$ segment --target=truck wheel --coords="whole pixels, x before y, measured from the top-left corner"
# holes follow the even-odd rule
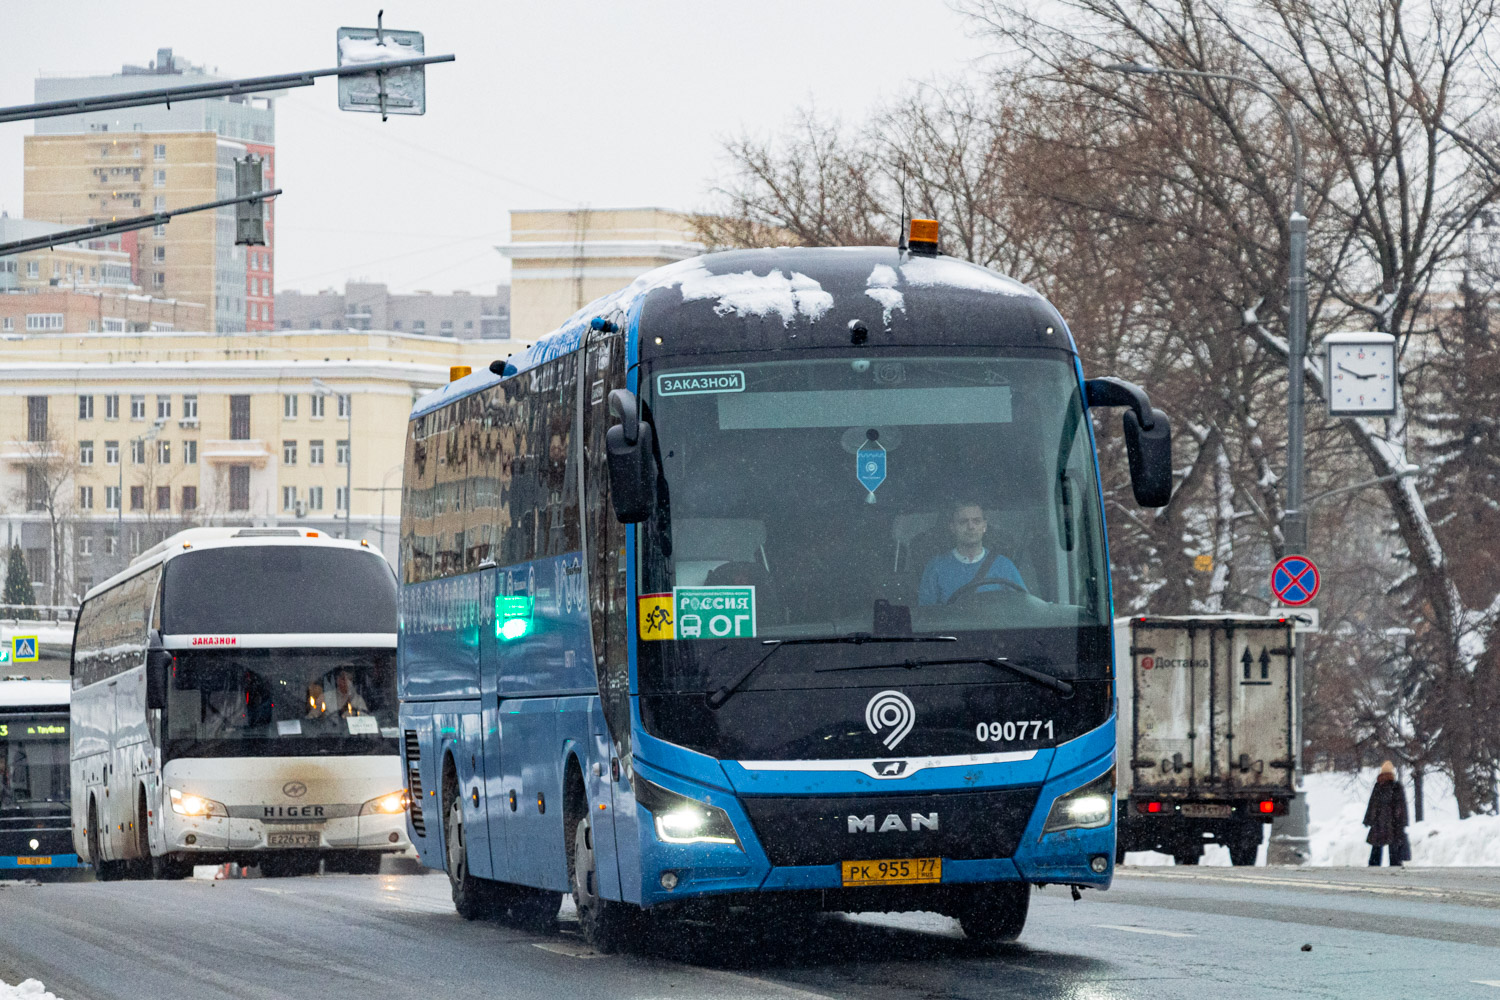
[[[574,834],[571,858],[572,892],[582,934],[586,942],[598,951],[604,953],[613,953],[627,944],[632,928],[632,916],[630,904],[603,899],[599,894],[590,820],[586,816],[578,821]]]
[[[1255,866],[1262,835],[1258,824],[1251,833],[1244,834],[1228,845],[1231,861],[1234,866]]]
[[[1195,844],[1185,847],[1174,848],[1172,853],[1176,865],[1198,865],[1202,854],[1202,845]]]
[[[976,890],[959,913],[958,918],[967,938],[982,946],[1015,941],[1023,931],[1028,916],[1031,887],[1025,883],[999,883]]]

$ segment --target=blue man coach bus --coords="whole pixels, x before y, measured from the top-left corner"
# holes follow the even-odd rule
[[[1140,388],[1115,379],[1084,380],[1072,337],[1057,310],[1027,286],[936,251],[936,223],[916,222],[911,247],[747,250],[710,254],[661,268],[586,308],[526,351],[420,398],[409,421],[402,516],[398,686],[411,837],[426,866],[446,868],[459,913],[549,924],[570,891],[586,938],[602,950],[628,943],[643,910],[776,906],[776,912],[930,910],[954,915],[971,938],[1011,940],[1023,929],[1032,884],[1108,887],[1114,867],[1115,732],[1110,580],[1089,408],[1122,405],[1136,501],[1160,507],[1171,493],[1170,428]]]

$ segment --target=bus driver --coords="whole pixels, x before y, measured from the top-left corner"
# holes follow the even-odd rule
[[[990,552],[983,544],[987,523],[981,506],[973,501],[961,500],[953,505],[949,528],[955,541],[954,548],[931,559],[924,569],[919,586],[918,596],[920,605],[934,605],[947,603],[957,591],[966,587],[986,565],[985,578],[1001,582],[967,589],[984,591],[1011,590],[1027,591],[1024,582],[1014,563],[1004,555]]]

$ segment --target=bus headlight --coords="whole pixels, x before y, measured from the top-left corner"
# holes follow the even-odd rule
[[[406,791],[403,789],[374,798],[364,803],[361,808],[361,815],[374,814],[385,814],[389,815],[403,813],[406,809],[408,801]]]
[[[1115,769],[1111,768],[1105,774],[1083,786],[1056,798],[1043,829],[1044,834],[1071,829],[1099,828],[1107,825],[1113,816],[1115,797]]]
[[[214,816],[227,817],[227,809],[222,803],[199,796],[183,792],[175,788],[168,788],[171,810],[176,814],[188,816]]]
[[[656,837],[665,843],[680,844],[706,843],[739,845],[739,841],[727,813],[722,809],[668,790],[635,774],[631,779],[637,802],[653,815]]]

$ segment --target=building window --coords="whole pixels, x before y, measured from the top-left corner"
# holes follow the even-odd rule
[[[157,395],[156,400],[157,419],[166,419],[171,417],[171,395]]]
[[[426,328],[425,320],[414,320],[412,324],[412,332],[416,334],[425,334]]]
[[[113,534],[106,534],[104,537],[104,550],[106,555],[112,555],[116,554],[119,548],[119,540],[117,536]],[[117,503],[114,509],[118,509],[118,503]]]
[[[79,489],[79,508],[85,510],[91,510],[93,507],[93,486],[81,486]]]
[[[29,279],[39,279],[40,275],[39,268],[39,262],[36,260],[29,260],[26,264],[26,274]]]
[[[464,323],[464,329],[467,331],[472,331],[474,325],[472,320],[465,320]]]
[[[336,465],[343,466],[349,464],[350,456],[350,446],[348,440],[338,440],[336,443]]]
[[[324,441],[320,440],[311,440],[309,443],[309,464],[315,466],[320,466],[324,464]]]
[[[198,400],[196,395],[184,395],[182,403],[182,420],[198,420]]]
[[[298,414],[298,396],[294,394],[284,394],[283,399],[283,413],[284,419],[295,419]]]
[[[248,511],[250,507],[250,465],[234,465],[229,467],[229,510],[234,511]]]
[[[93,537],[90,535],[79,535],[77,541],[77,551],[79,556],[90,556],[93,552]]]
[[[0,319],[0,331],[10,332],[14,330],[14,322],[13,317],[7,316]]]
[[[392,329],[396,331],[400,331],[403,329],[402,320],[397,320],[392,322]]]
[[[140,529],[136,528],[131,530],[130,537],[130,552],[132,556],[140,554],[143,546],[143,533]]]
[[[319,486],[314,486],[308,488],[308,508],[312,510],[323,510],[323,487]]]
[[[197,441],[193,440],[187,440],[183,442],[183,458],[184,464],[190,465],[197,464]]]
[[[440,333],[444,336],[452,336],[454,328],[452,321],[446,320],[440,321]]]
[[[154,160],[157,162],[165,162],[166,158],[166,145],[163,143],[158,143],[154,145]]]
[[[170,486],[158,486],[156,489],[156,509],[159,511],[166,511],[170,510],[171,504],[171,490]]]
[[[31,331],[61,331],[64,327],[64,316],[60,313],[47,313],[45,314],[28,314],[26,318],[26,330]]]
[[[106,440],[104,444],[105,452],[105,464],[108,466],[114,466],[119,464],[120,457],[119,442]]]
[[[160,464],[170,464],[170,442],[165,440],[157,440],[157,462]]]
[[[318,395],[312,395],[310,398],[310,417],[317,419],[323,418],[325,414],[325,397]]]
[[[131,448],[131,464],[145,464],[145,457],[146,451],[144,439],[137,438],[131,440],[130,444]]]
[[[154,199],[154,211],[161,212],[166,210],[166,199],[164,195],[157,195]]]
[[[322,328],[321,320],[316,320],[316,319],[309,322],[309,329],[314,330],[321,330]]]
[[[289,330],[292,328],[292,324],[290,320],[282,320],[280,324],[280,328],[285,330]]]
[[[184,512],[188,511],[195,510],[197,506],[197,486],[184,486],[181,490],[181,508]]]
[[[117,486],[107,486],[104,488],[105,494],[105,509],[108,511],[118,511],[120,508],[120,488]],[[107,545],[107,551],[111,553],[114,551],[113,547],[110,543],[114,541],[113,537],[109,537]]]
[[[38,548],[29,548],[25,550],[25,559],[28,571],[34,584],[46,585],[50,578],[50,565],[48,549],[44,547]]]
[[[144,420],[146,416],[146,404],[144,395],[132,395],[130,399],[130,419],[134,421]]]
[[[42,470],[28,465],[26,469],[26,498],[28,511],[41,511],[47,508],[48,493],[46,479]]]
[[[145,486],[130,486],[130,509],[134,511],[137,510],[144,510],[145,504]]]
[[[348,494],[345,487],[336,487],[336,511],[347,511],[349,506],[348,501]]]
[[[156,169],[153,173],[153,187],[166,187],[166,171],[163,169]]]
[[[167,224],[163,223],[159,223],[153,227],[153,235],[156,237],[166,237]]]
[[[119,417],[119,395],[108,395],[104,397],[105,401],[105,419],[110,420],[117,420]]]
[[[27,400],[28,426],[28,440],[32,442],[42,442],[47,439],[48,419],[48,396],[29,396]]]
[[[297,498],[297,488],[294,486],[284,486],[282,489],[282,509],[290,511],[295,510]]]
[[[294,440],[284,440],[283,447],[282,463],[285,465],[295,465],[297,460],[297,442]]]
[[[166,257],[166,247],[163,245],[155,245],[153,248],[153,261],[157,263],[161,263],[165,261]]]
[[[230,439],[235,440],[250,440],[250,397],[246,395],[230,396]]]
[[[94,445],[92,440],[79,441],[78,455],[79,465],[92,465],[94,460]]]
[[[94,416],[94,396],[78,396],[78,420],[91,420]]]
[[[338,417],[342,419],[350,416],[352,405],[352,401],[350,395],[341,393],[338,397]]]
[[[152,284],[154,288],[164,288],[165,284],[165,276],[164,272],[157,271],[152,274]]]

